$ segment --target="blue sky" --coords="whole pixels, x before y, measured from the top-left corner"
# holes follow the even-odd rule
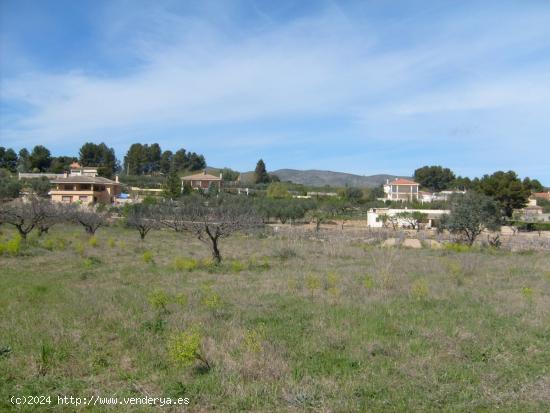
[[[85,141],[105,142],[114,147],[120,159],[132,142],[159,143],[165,149],[184,148],[205,154],[209,164],[250,171],[261,156],[269,168],[326,169],[362,174],[387,173],[408,175],[424,164],[441,164],[469,177],[510,169],[550,184],[550,4],[547,0],[488,1],[275,1],[52,1],[0,0],[0,145],[17,148],[45,144],[55,155],[75,154]]]

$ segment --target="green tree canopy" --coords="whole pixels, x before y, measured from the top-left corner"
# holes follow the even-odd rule
[[[160,172],[166,175],[167,174],[172,170],[173,155],[172,151],[168,150],[167,150],[163,152],[162,153],[160,161]]]
[[[93,166],[98,168],[98,174],[107,177],[112,177],[116,171],[117,167],[117,162],[114,150],[113,148],[109,148],[105,143],[96,144],[91,142],[87,142],[79,149],[79,161],[82,166]]]
[[[22,148],[19,152],[18,156],[17,169],[18,172],[29,172],[31,169],[30,155],[27,149],[26,148]]]
[[[290,198],[291,196],[289,192],[284,184],[279,182],[272,182],[267,188],[267,197],[270,198],[275,199],[279,199]]]
[[[540,182],[536,179],[532,179],[532,181],[529,177],[525,177],[522,183],[525,188],[530,190],[532,192],[543,192],[544,188]]]
[[[437,192],[450,188],[452,183],[455,179],[454,173],[448,168],[444,168],[441,166],[424,166],[414,171],[414,178],[421,186]]]
[[[262,159],[260,159],[257,163],[254,174],[254,182],[257,183],[269,183],[270,179],[266,169],[266,165]]]
[[[50,166],[52,160],[50,152],[47,148],[41,145],[36,145],[33,149],[29,157],[31,170],[36,170],[42,172],[44,172],[48,170]]]
[[[17,169],[18,157],[16,152],[12,148],[8,148],[0,147],[0,168],[4,168],[14,173]]]
[[[169,172],[169,174],[164,185],[164,193],[163,195],[167,198],[172,199],[176,199],[182,196],[182,183],[181,179],[176,171]]]
[[[476,182],[476,189],[480,192],[495,199],[500,205],[507,217],[511,217],[514,209],[519,209],[525,207],[527,200],[531,193],[531,189],[525,187],[514,171],[502,172],[504,171],[498,171],[490,175],[484,175],[481,180]]]
[[[450,214],[443,216],[442,223],[442,227],[450,231],[451,233],[460,235],[468,245],[472,245],[484,229],[497,230],[500,228],[502,215],[498,204],[491,198],[479,193],[470,191],[465,194],[458,194],[454,196],[451,201]]]

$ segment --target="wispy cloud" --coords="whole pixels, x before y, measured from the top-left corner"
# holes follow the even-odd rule
[[[98,32],[103,55],[131,62],[122,71],[87,71],[85,66],[62,72],[29,69],[16,76],[2,77],[0,89],[3,118],[0,128],[0,140],[4,143],[26,145],[92,137],[118,139],[120,143],[145,131],[203,130],[194,136],[216,137],[217,143],[236,151],[238,141],[266,148],[285,141],[290,145],[297,135],[296,130],[278,131],[262,130],[260,122],[285,124],[296,118],[306,120],[326,117],[345,119],[345,136],[323,136],[324,141],[316,141],[329,149],[333,142],[348,143],[356,152],[358,143],[369,145],[382,140],[432,142],[437,139],[451,143],[466,136],[477,140],[482,132],[486,139],[503,139],[499,125],[487,125],[487,119],[503,116],[500,122],[512,129],[517,119],[513,113],[531,113],[526,140],[534,145],[541,144],[540,130],[548,126],[548,102],[550,98],[549,9],[504,10],[497,15],[491,11],[458,10],[456,14],[438,12],[436,21],[420,13],[415,22],[405,21],[405,28],[399,26],[399,20],[385,28],[370,18],[331,6],[319,11],[280,22],[258,6],[253,12],[259,17],[257,24],[241,28],[228,17],[240,11],[214,9],[184,14],[151,3],[145,9],[114,6],[106,11]],[[258,124],[255,130],[245,130],[245,137],[223,131],[231,125]],[[24,108],[13,116],[6,115],[9,104]],[[355,164],[348,169],[358,170],[362,166]],[[157,135],[159,140],[171,138]]]

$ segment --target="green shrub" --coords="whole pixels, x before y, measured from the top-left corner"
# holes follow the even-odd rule
[[[211,310],[215,311],[221,308],[223,304],[222,300],[219,294],[212,290],[211,286],[207,284],[203,284],[201,288],[201,304]]]
[[[20,235],[19,234],[15,234],[12,238],[5,243],[5,251],[9,254],[13,256],[16,256],[20,254],[21,248],[22,239]]]
[[[206,259],[202,259],[199,263],[200,268],[202,268],[206,270],[215,270],[217,266],[216,265],[216,264],[212,258],[204,258]]]
[[[86,257],[83,261],[83,266],[88,269],[100,264],[101,264],[101,260],[99,258],[92,256],[88,257]]]
[[[173,262],[173,265],[176,270],[181,271],[185,270],[186,271],[191,271],[195,270],[198,266],[198,262],[194,259],[188,258],[176,257]]]
[[[305,285],[308,290],[313,294],[314,290],[320,289],[321,287],[321,283],[320,279],[316,276],[312,274],[309,274],[305,279]]]
[[[148,301],[153,308],[158,311],[167,312],[167,306],[170,300],[166,292],[160,289],[156,289],[150,293],[148,297]]]
[[[457,252],[459,253],[472,251],[472,247],[465,244],[455,243],[447,243],[445,244],[444,245],[444,250]]]
[[[172,361],[182,367],[187,367],[197,360],[204,364],[204,365],[208,370],[210,368],[210,364],[202,354],[201,348],[202,336],[198,331],[194,330],[184,331],[175,334],[168,340],[168,355],[171,360]]]
[[[108,247],[112,249],[116,247],[116,242],[113,238],[109,238],[107,242]]]
[[[152,263],[153,261],[153,253],[150,251],[145,251],[144,253],[143,251],[142,258],[143,262],[148,263]]]
[[[92,247],[94,247],[94,248],[98,246],[98,240],[95,236],[91,236],[88,240],[88,244]]]
[[[42,244],[42,247],[50,251],[54,251],[57,250],[61,251],[65,250],[67,245],[67,241],[66,240],[62,238],[57,237],[55,238],[49,238],[45,240]]]
[[[521,291],[522,292],[522,296],[528,301],[531,302],[533,299],[534,292],[532,288],[530,287],[523,287]]]
[[[269,270],[271,266],[270,265],[268,259],[264,257],[260,261],[255,258],[251,258],[248,262],[248,269],[252,271],[262,271]]]
[[[230,265],[231,271],[235,273],[238,273],[242,271],[246,268],[245,264],[238,260],[233,260]]]

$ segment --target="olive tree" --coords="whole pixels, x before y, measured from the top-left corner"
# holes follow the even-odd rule
[[[468,193],[455,195],[451,200],[450,213],[443,216],[441,225],[443,229],[447,229],[451,233],[459,235],[468,245],[472,245],[480,234],[486,229],[494,231],[499,230],[501,225],[502,215],[499,205],[491,198],[475,192],[468,192]]]

